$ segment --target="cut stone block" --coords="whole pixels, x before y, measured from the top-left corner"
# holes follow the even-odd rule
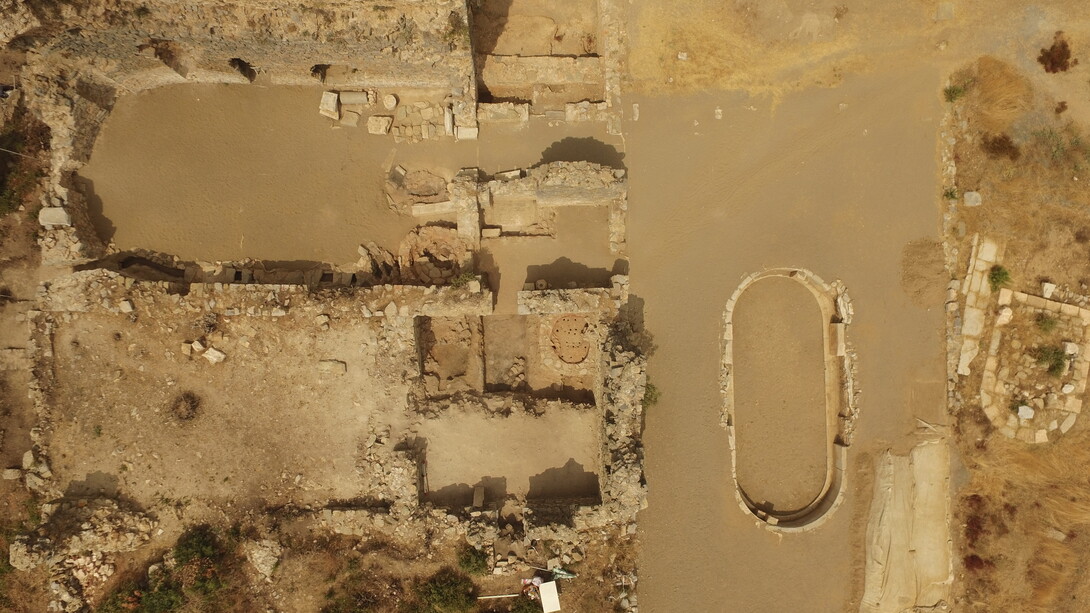
[[[975,307],[969,307],[965,310],[962,328],[962,335],[972,337],[979,337],[984,328],[984,311]]]
[[[975,191],[968,191],[963,194],[963,204],[967,207],[976,207],[982,205],[982,197],[980,193]]]
[[[367,129],[369,134],[384,135],[389,133],[393,123],[393,117],[387,116],[376,115],[368,118],[367,123]]]
[[[224,361],[227,357],[225,353],[217,349],[213,348],[209,348],[208,350],[204,352],[203,357],[211,363],[216,364]]]
[[[478,127],[459,126],[455,130],[455,135],[458,140],[477,140],[479,131]]]
[[[119,303],[119,308],[122,313],[132,313],[134,310],[134,306],[132,302],[128,300],[124,300]]]
[[[996,259],[998,251],[998,246],[996,242],[990,239],[985,238],[982,241],[979,248],[978,255],[979,260],[990,263],[994,263]]]
[[[1042,285],[1042,296],[1047,299],[1051,298],[1057,288],[1056,284],[1048,282],[1044,282]]]
[[[1077,418],[1076,414],[1072,413],[1067,416],[1060,426],[1060,429],[1062,433],[1068,432],[1074,424]]]
[[[44,207],[39,211],[38,220],[41,225],[45,227],[62,226],[71,226],[71,217],[63,207]]]
[[[360,119],[360,113],[353,111],[344,111],[341,116],[339,124],[346,127],[357,127]]]
[[[339,103],[339,95],[335,92],[327,91],[323,92],[319,107],[319,113],[324,116],[336,120],[340,120]]]
[[[999,309],[997,318],[995,322],[997,326],[1003,326],[1009,324],[1013,318],[1013,310],[1008,306],[1004,306]]]

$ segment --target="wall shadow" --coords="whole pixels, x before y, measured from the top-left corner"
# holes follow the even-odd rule
[[[70,187],[76,191],[85,201],[86,209],[96,233],[103,243],[109,243],[112,239],[116,232],[116,227],[112,221],[104,215],[102,199],[95,192],[93,181],[77,174],[72,174]]]
[[[596,498],[600,496],[599,482],[598,475],[585,470],[581,464],[570,458],[563,467],[549,469],[529,479],[530,486],[527,499],[542,499],[547,500],[581,498]]]
[[[559,161],[568,162],[584,161],[596,163],[610,168],[628,170],[623,162],[625,154],[613,146],[592,137],[567,137],[552,144],[542,152],[542,157],[538,165]]]
[[[618,269],[626,269],[627,265],[621,259],[615,262],[613,269],[599,268],[592,268],[586,265],[575,262],[566,257],[562,257],[549,264],[527,266],[525,283],[533,283],[539,280],[546,280],[552,289],[566,289],[573,283],[578,287],[592,287],[607,288],[611,286],[611,279]]]
[[[494,255],[490,250],[486,248],[478,252],[476,256],[476,264],[477,272],[485,276],[487,285],[492,292],[493,296],[493,307],[495,307],[499,294],[500,283],[501,275],[499,267]]]
[[[440,507],[456,508],[472,506],[473,501],[473,492],[476,487],[483,487],[485,492],[484,499],[484,506],[502,503],[507,496],[507,481],[505,477],[484,476],[473,485],[464,483],[452,484],[428,493],[424,497],[426,501]]]
[[[94,498],[101,497],[116,498],[119,493],[119,478],[115,475],[101,472],[88,473],[83,481],[71,481],[65,491],[64,496],[68,498]]]
[[[470,35],[473,51],[478,54],[491,54],[495,49],[502,34],[506,28],[508,21],[508,17],[513,0],[480,0],[469,3]]]

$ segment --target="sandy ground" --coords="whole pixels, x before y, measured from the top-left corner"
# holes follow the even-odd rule
[[[843,611],[859,600],[860,587],[852,569],[862,560],[861,535],[852,520],[867,503],[869,491],[856,471],[872,466],[867,453],[904,440],[916,427],[915,416],[940,424],[944,419],[944,375],[941,306],[917,307],[901,287],[902,252],[909,242],[939,235],[935,133],[941,116],[939,70],[900,66],[889,73],[849,78],[837,89],[817,89],[786,96],[774,111],[767,101],[735,93],[639,100],[641,120],[626,123],[627,161],[631,169],[630,230],[634,294],[646,301],[646,318],[659,347],[649,370],[663,397],[648,415],[646,432],[649,509],[642,514],[641,607],[653,611]],[[859,352],[859,383],[863,391],[856,441],[849,453],[848,498],[819,531],[780,538],[759,526],[734,503],[726,431],[718,426],[721,404],[718,388],[721,316],[727,300],[745,274],[775,266],[805,266],[826,280],[843,279],[856,307],[849,337]],[[713,119],[716,106],[723,108],[723,120]]]
[[[472,502],[472,487],[485,486],[487,502],[502,501],[507,493],[521,496],[559,498],[597,496],[598,492],[599,441],[600,419],[595,411],[557,410],[536,417],[523,414],[513,414],[507,417],[495,417],[474,413],[448,412],[424,422],[418,433],[427,440],[428,485],[436,502],[467,504]]]
[[[826,479],[828,448],[825,397],[825,377],[824,324],[819,306],[808,288],[795,280],[783,277],[769,277],[753,284],[741,294],[733,312],[733,364],[738,486],[756,503],[770,502],[779,511],[800,510],[818,498]]]

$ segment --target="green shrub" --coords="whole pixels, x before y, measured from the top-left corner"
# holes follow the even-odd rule
[[[1052,345],[1038,348],[1032,352],[1033,357],[1037,360],[1038,364],[1047,366],[1047,371],[1050,376],[1057,377],[1063,374],[1067,361],[1067,357],[1061,346]]]
[[[652,383],[648,381],[645,388],[645,392],[643,396],[642,403],[645,409],[656,405],[660,399],[661,393],[659,389]]]
[[[413,589],[421,606],[420,611],[428,613],[467,613],[476,607],[477,587],[468,576],[449,567],[444,567],[427,579],[419,583]]]
[[[1010,272],[1002,266],[996,265],[989,270],[988,280],[990,287],[993,292],[998,291],[999,288],[1009,285],[1011,278]]]
[[[1036,325],[1041,332],[1048,333],[1054,332],[1059,322],[1057,318],[1043,313],[1039,313],[1036,319]]]
[[[967,93],[967,88],[963,85],[949,85],[943,91],[945,100],[950,103],[952,103],[963,97]]]
[[[472,281],[476,280],[477,278],[476,274],[470,271],[465,271],[454,277],[450,280],[450,285],[455,288],[459,288],[467,286]]]
[[[943,197],[948,200],[955,200],[959,197],[958,191],[956,187],[946,187],[943,192]]]
[[[178,565],[183,565],[191,561],[201,559],[215,561],[221,558],[223,553],[220,541],[211,526],[203,524],[189,529],[179,537],[174,549],[174,556]]]
[[[458,566],[462,571],[471,575],[482,575],[488,572],[489,568],[487,554],[484,552],[470,545],[466,545],[458,551]]]

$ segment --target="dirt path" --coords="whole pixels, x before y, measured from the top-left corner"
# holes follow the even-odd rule
[[[785,277],[772,277],[756,282],[740,295],[733,316],[733,365],[738,484],[751,500],[759,504],[767,501],[780,511],[801,510],[819,497],[826,479],[826,461],[828,450],[825,393],[823,323],[820,309],[810,290],[799,282]]]
[[[638,100],[642,118],[626,124],[627,160],[631,169],[630,230],[634,294],[646,300],[646,320],[660,347],[651,364],[651,376],[662,391],[662,401],[648,414],[646,434],[649,508],[642,516],[641,607],[651,611],[842,611],[860,596],[853,569],[861,559],[861,533],[851,522],[870,494],[854,470],[871,467],[868,452],[905,439],[916,427],[914,416],[943,421],[942,311],[915,306],[901,286],[902,251],[911,240],[938,236],[936,138],[941,109],[939,70],[899,66],[897,71],[848,79],[841,87],[789,94],[773,112],[766,101],[728,94]],[[722,403],[718,388],[721,319],[725,303],[745,274],[775,266],[805,266],[826,280],[843,279],[853,298],[856,315],[849,333],[859,352],[859,383],[864,392],[856,440],[850,451],[847,500],[817,532],[779,537],[760,527],[735,504],[726,431],[718,425]],[[723,108],[723,119],[713,119],[716,106]]]

